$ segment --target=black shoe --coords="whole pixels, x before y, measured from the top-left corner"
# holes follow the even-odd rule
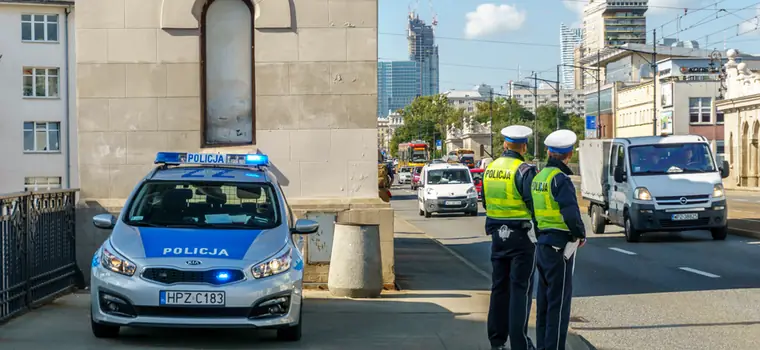
[[[491,346],[491,350],[508,350],[507,346],[505,345],[502,345],[498,346]]]

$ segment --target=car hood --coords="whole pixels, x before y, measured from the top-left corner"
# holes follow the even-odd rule
[[[264,230],[201,229],[187,228],[135,227],[119,222],[114,229],[110,238],[111,244],[116,250],[127,258],[139,260],[155,260],[164,263],[176,259],[201,258],[218,260],[258,262],[267,258],[281,250],[287,244],[289,231],[285,225],[274,229]]]
[[[650,175],[641,175],[633,176],[633,182],[636,187],[646,187],[653,197],[695,195],[701,195],[712,194],[714,185],[722,182],[719,172],[711,173],[696,173],[674,174]]]
[[[467,183],[463,184],[456,184],[434,185],[428,185],[427,187],[434,190],[438,196],[462,196],[466,195],[469,188],[474,187],[473,183]]]

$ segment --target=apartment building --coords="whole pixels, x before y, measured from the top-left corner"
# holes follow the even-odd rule
[[[486,102],[490,101],[490,94],[493,90],[492,86],[485,84],[476,85],[472,90],[450,90],[443,93],[447,98],[450,105],[457,108],[462,109],[469,115],[477,113],[477,102]],[[493,97],[496,98],[498,94]]]
[[[77,187],[75,80],[74,39],[74,1],[0,0],[0,84],[0,146],[3,150],[3,160],[0,164],[0,193]]]
[[[553,88],[547,88],[541,85],[536,89],[525,88],[523,85],[518,85],[510,82],[509,89],[509,96],[514,99],[523,107],[532,113],[535,113],[534,103],[537,108],[546,105],[557,105],[557,101],[559,97],[559,106],[567,113],[573,113],[582,116],[585,112],[585,105],[584,92],[581,90],[561,90],[558,96],[557,91]]]

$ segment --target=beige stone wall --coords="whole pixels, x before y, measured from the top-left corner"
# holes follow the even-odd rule
[[[202,150],[210,152],[249,152],[259,149],[270,156],[275,167],[283,176],[285,190],[290,198],[339,197],[377,197],[376,160],[377,138],[376,122],[377,0],[265,0],[256,2],[254,44],[257,142],[256,146]],[[136,182],[148,172],[157,151],[199,151],[201,143],[200,51],[198,19],[203,0],[77,0],[77,96],[82,198],[94,199],[106,206],[120,206]]]

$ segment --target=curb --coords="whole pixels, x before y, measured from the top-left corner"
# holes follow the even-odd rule
[[[491,275],[478,267],[464,257],[442,243],[437,239],[429,235],[424,231],[407,220],[394,215],[394,220],[402,220],[408,225],[416,230],[426,238],[434,242],[448,253],[467,266],[475,272],[490,281],[491,281]],[[568,334],[573,336],[568,336],[567,341],[567,348],[570,350],[597,350],[586,338],[576,332],[570,327],[568,331]],[[535,300],[532,301],[535,305]]]

